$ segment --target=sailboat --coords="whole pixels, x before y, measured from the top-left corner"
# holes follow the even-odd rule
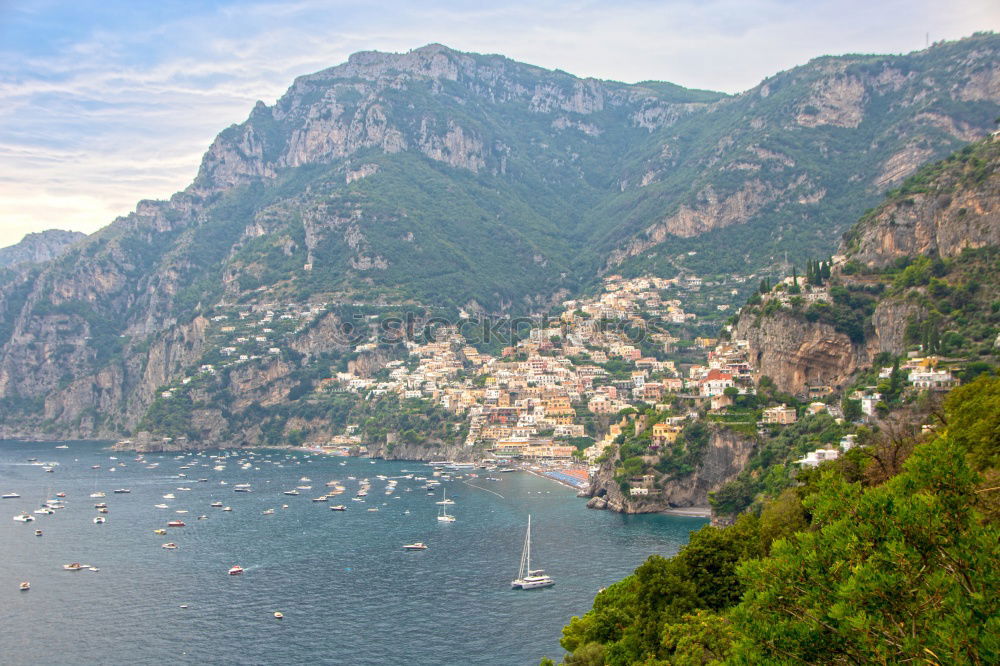
[[[522,553],[518,577],[511,584],[512,588],[525,590],[543,588],[552,586],[556,583],[551,576],[545,574],[543,570],[532,570],[530,560],[531,536],[531,518],[529,514],[528,521],[528,525]]]
[[[455,522],[455,517],[448,514],[446,505],[441,505],[441,513],[437,516],[437,520],[441,522]]]

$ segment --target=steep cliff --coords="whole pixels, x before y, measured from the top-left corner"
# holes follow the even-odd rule
[[[927,169],[890,195],[887,201],[857,224],[846,237],[847,251],[853,259],[870,267],[882,267],[899,258],[919,255],[949,257],[958,256],[965,248],[977,248],[1000,244],[1000,135],[994,135],[991,139],[973,144]]]
[[[759,376],[769,376],[781,391],[802,395],[810,385],[842,389],[854,373],[870,365],[878,353],[902,354],[908,344],[927,344],[953,333],[949,350],[955,352],[977,342],[970,335],[985,343],[992,330],[977,312],[989,310],[996,281],[986,279],[993,270],[991,255],[987,250],[1000,244],[1000,140],[993,136],[966,147],[945,160],[921,170],[846,233],[841,249],[844,259],[834,267],[828,285],[798,297],[788,292],[785,284],[743,309],[730,335],[749,342],[750,358]],[[815,297],[811,305],[802,296]]]
[[[706,447],[702,451],[696,467],[690,474],[677,476],[654,474],[657,478],[647,488],[648,494],[625,494],[615,477],[618,458],[617,451],[601,464],[597,473],[593,475],[587,494],[591,499],[587,504],[588,508],[605,509],[623,513],[646,513],[661,512],[669,509],[694,507],[706,509],[709,505],[709,495],[737,476],[748,462],[757,445],[754,439],[724,428],[713,428]]]

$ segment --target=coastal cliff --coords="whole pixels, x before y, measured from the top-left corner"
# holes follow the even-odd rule
[[[811,385],[840,390],[857,371],[869,366],[879,353],[902,354],[909,334],[930,316],[933,303],[967,288],[970,266],[958,267],[971,251],[1000,245],[1000,138],[994,136],[974,143],[945,160],[924,168],[887,197],[886,201],[861,219],[846,235],[841,246],[842,260],[833,267],[828,283],[816,290],[807,286],[811,305],[789,293],[784,283],[741,311],[730,335],[749,343],[749,356],[758,377],[769,376],[780,390],[802,396]],[[947,332],[946,320],[954,308],[965,304],[961,300],[947,306],[944,313],[935,315],[941,333]],[[959,318],[954,326],[966,327]]]
[[[617,451],[600,465],[598,471],[591,479],[591,484],[586,494],[591,498],[587,504],[588,508],[603,509],[630,514],[663,512],[671,509],[690,508],[708,509],[709,505],[709,495],[737,476],[747,463],[758,445],[755,439],[727,429],[715,427],[711,431],[707,446],[702,451],[700,460],[691,474],[677,477],[659,474],[650,483],[634,486],[645,488],[648,494],[624,494],[621,483],[615,478],[615,466],[618,461]]]

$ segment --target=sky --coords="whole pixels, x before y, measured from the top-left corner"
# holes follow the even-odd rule
[[[849,53],[902,53],[924,48],[926,41],[957,39],[982,30],[1000,31],[1000,3],[995,0],[622,0],[538,0],[495,3],[465,1],[235,0],[0,0],[0,247],[17,242],[26,233],[57,227],[91,233],[132,210],[140,199],[164,199],[191,183],[204,152],[221,129],[245,120],[257,99],[272,104],[297,76],[338,64],[360,49],[403,52],[435,41],[462,51],[500,54],[525,62],[578,75],[623,81],[664,80],[687,86],[735,93],[751,88],[764,78],[819,56]]]

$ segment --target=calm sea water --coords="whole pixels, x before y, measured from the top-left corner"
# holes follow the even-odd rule
[[[431,468],[417,462],[385,462],[271,451],[233,453],[224,471],[214,471],[208,455],[146,455],[158,468],[148,470],[132,453],[113,453],[94,443],[71,442],[68,449],[56,449],[54,443],[0,442],[0,493],[17,492],[21,499],[0,499],[0,660],[3,664],[206,663],[237,664],[537,664],[541,656],[560,657],[559,632],[571,616],[587,612],[598,589],[628,574],[651,553],[674,554],[703,520],[664,516],[628,516],[587,510],[572,490],[524,473],[503,474],[500,481],[461,479],[444,482],[457,522],[437,522],[439,492],[429,496],[420,481],[400,479],[392,496],[377,475],[398,476],[407,471],[430,477]],[[533,566],[543,567],[558,580],[554,588],[526,592],[512,591],[529,512],[533,527]],[[11,520],[20,511],[32,511],[61,491],[68,507],[25,524]],[[332,479],[342,480],[348,491],[326,503],[311,502]],[[373,482],[365,503],[350,501],[359,484],[347,477],[368,478]],[[108,503],[107,523],[95,526],[96,502]],[[174,518],[187,523],[163,536],[152,533]],[[63,563],[90,563],[100,571],[63,571]],[[403,552],[402,544],[425,541],[427,551]],[[295,498],[281,493],[298,485],[313,485]],[[58,462],[51,474],[27,461]],[[252,483],[253,493],[234,493],[236,483]],[[226,575],[233,563],[247,569],[243,576]],[[234,508],[230,513],[209,506],[216,499]],[[332,512],[330,504],[347,504],[347,512]],[[173,552],[160,547],[167,540],[179,544]],[[21,580],[31,581],[31,591],[18,591]],[[131,494],[112,494],[115,488],[131,488]],[[105,499],[89,498],[96,491],[106,492]],[[240,457],[254,464],[241,470]]]

